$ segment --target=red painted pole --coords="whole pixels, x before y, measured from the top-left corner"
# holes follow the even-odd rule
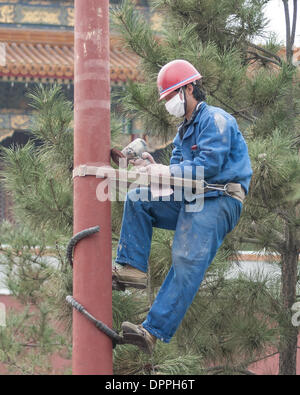
[[[74,167],[84,164],[108,165],[110,161],[110,83],[109,60],[109,0],[75,0],[75,47],[74,140]],[[74,178],[74,234],[87,228],[100,225],[100,232],[83,240],[76,246],[74,255],[73,296],[80,303],[94,316],[112,328],[112,291],[111,268],[111,224],[110,201],[99,202],[96,197],[96,189],[101,179],[91,176]],[[112,374],[112,344],[110,339],[99,331],[82,315],[74,310],[73,317],[73,375],[100,375]]]

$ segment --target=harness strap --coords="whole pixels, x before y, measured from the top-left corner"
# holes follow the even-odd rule
[[[242,184],[234,183],[228,183],[227,186],[227,193],[232,197],[238,200],[239,200],[242,204],[246,196],[246,194],[244,190],[241,185]]]
[[[135,181],[140,185],[147,186],[150,184],[148,174],[146,173],[140,173],[136,171],[129,171],[122,169],[121,170],[113,168],[109,166],[80,165],[73,170],[73,177],[95,176],[99,178],[108,178],[112,180],[122,181],[122,182],[126,181],[130,184]],[[209,184],[202,180],[193,180],[170,176],[164,176],[166,175],[157,177],[157,182],[161,185],[175,186],[182,185],[180,186],[190,187],[199,193],[205,193],[212,190],[219,190],[243,203],[246,195],[240,183],[228,183],[224,185],[220,184]]]

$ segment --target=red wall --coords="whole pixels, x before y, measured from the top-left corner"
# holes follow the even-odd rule
[[[66,359],[57,353],[55,353],[49,357],[50,363],[53,368],[51,374],[55,375],[59,375],[71,373],[71,367],[72,363],[70,359]],[[21,311],[25,307],[12,296],[0,295],[0,303],[4,303],[6,307],[6,313],[8,313],[10,309],[17,311]],[[0,363],[0,375],[9,374],[7,367]],[[12,374],[16,374],[15,372]]]
[[[252,372],[259,375],[278,375],[278,368],[279,364],[278,359],[278,355],[275,355],[250,366],[249,369]],[[59,354],[53,354],[50,359],[53,367],[52,374],[57,375],[65,374],[71,372],[70,368],[72,364],[70,360],[62,358]],[[7,311],[12,308],[17,311],[21,311],[23,307],[14,297],[8,296],[0,295],[0,303],[5,303]],[[297,375],[300,375],[300,349],[299,347],[297,357]],[[0,375],[7,372],[4,366],[0,364]],[[298,345],[300,348],[300,336],[299,334]]]

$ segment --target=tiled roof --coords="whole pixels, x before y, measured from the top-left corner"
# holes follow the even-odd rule
[[[4,32],[0,30],[0,78],[4,79],[8,78],[22,80],[58,79],[64,82],[72,82],[74,78],[74,54],[73,33],[69,32],[46,32],[30,31],[20,32],[16,31]],[[110,41],[110,59],[111,81],[114,83],[122,83],[129,79],[136,80],[139,74],[137,69],[138,57],[124,49],[115,37],[112,37]]]

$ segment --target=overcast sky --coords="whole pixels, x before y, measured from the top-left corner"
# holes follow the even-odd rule
[[[280,41],[283,41],[283,44],[285,44],[285,18],[283,4],[282,0],[271,0],[265,8],[266,17],[271,21],[268,26],[268,30],[273,31],[277,34]],[[295,46],[300,47],[300,5],[299,3],[298,8],[297,26],[296,33]],[[289,0],[289,4],[291,19],[292,17],[293,5],[293,1]]]

